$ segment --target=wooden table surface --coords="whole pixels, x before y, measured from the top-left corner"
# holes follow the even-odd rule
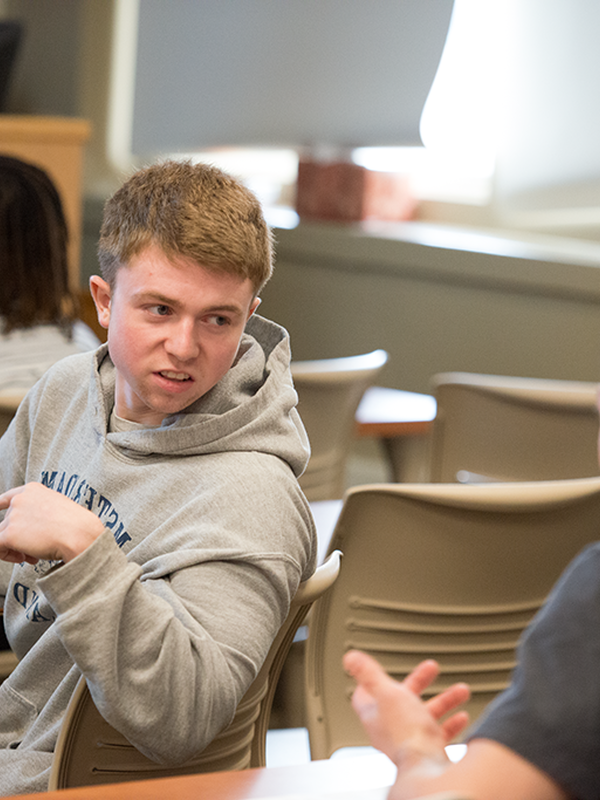
[[[254,798],[282,798],[299,795],[317,800],[331,796],[331,800],[343,800],[344,796],[370,800],[385,800],[387,789],[394,780],[395,770],[389,760],[380,753],[310,762],[306,764],[283,767],[224,772],[114,784],[92,787],[85,787],[28,795],[39,800],[164,800],[171,798],[178,800],[244,800]]]
[[[360,437],[393,438],[393,437],[423,435],[429,432],[436,414],[437,406],[435,398],[430,395],[376,386],[367,389],[356,412],[356,435]]]
[[[355,415],[355,433],[357,437],[377,439],[381,442],[390,467],[391,479],[395,482],[417,482],[429,480],[429,437],[437,411],[436,399],[430,395],[377,386],[373,386],[365,391]]]

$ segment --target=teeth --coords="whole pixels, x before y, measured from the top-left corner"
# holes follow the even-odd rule
[[[168,371],[163,371],[159,374],[169,379],[181,381],[187,380],[189,379],[189,375],[185,373],[174,372]]]

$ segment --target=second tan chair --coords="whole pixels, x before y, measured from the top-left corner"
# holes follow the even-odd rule
[[[600,478],[533,483],[445,484],[392,484],[357,487],[348,491],[330,546],[344,550],[344,568],[332,591],[312,607],[306,662],[306,701],[312,758],[326,758],[341,747],[369,744],[350,702],[353,684],[342,668],[342,655],[354,647],[372,654],[396,679],[402,679],[422,660],[433,656],[441,665],[441,675],[430,691],[436,692],[459,680],[466,680],[473,690],[468,709],[474,721],[492,698],[507,686],[515,661],[515,648],[521,632],[543,602],[564,568],[584,546],[597,539],[600,514]]]
[[[509,481],[570,479],[600,474],[597,451],[599,421],[596,400],[598,385],[594,383],[452,372],[437,374],[432,381],[432,388],[437,400],[437,415],[434,422],[431,443],[431,480],[438,482],[490,479]]]
[[[287,619],[274,642],[260,672],[240,703],[232,723],[195,759],[179,767],[167,767],[154,762],[143,755],[101,717],[93,702],[84,678],[79,681],[66,711],[55,751],[49,784],[49,790],[215,771],[265,766],[265,743],[274,691],[282,666],[295,634],[312,604],[334,584],[340,569],[340,552],[333,552],[315,574],[300,586],[294,599]]]
[[[355,427],[355,414],[364,392],[372,384],[387,361],[388,355],[384,350],[376,350],[366,354],[342,358],[292,362],[291,369],[295,387],[299,398],[298,409],[308,434],[311,446],[311,456],[307,469],[300,479],[300,484],[309,501],[341,498],[344,490],[346,460],[350,449]]]

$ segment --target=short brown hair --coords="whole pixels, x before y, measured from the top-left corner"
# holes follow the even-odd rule
[[[256,295],[271,276],[273,256],[272,235],[264,219],[260,204],[254,194],[232,177],[215,167],[202,163],[168,160],[135,172],[106,203],[100,236],[98,254],[103,277],[112,286],[119,268],[151,244],[157,244],[169,258],[185,256],[210,269],[226,271],[251,280]]]
[[[75,317],[75,299],[69,288],[67,254],[68,231],[61,200],[55,185],[45,171],[30,163],[8,156],[0,156],[0,263],[2,267],[2,280],[0,284],[0,310],[5,334],[17,328],[25,328],[40,324],[58,324],[70,333],[72,321]]]

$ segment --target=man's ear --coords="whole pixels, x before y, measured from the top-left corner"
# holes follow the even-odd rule
[[[93,274],[90,279],[90,291],[95,304],[99,323],[103,328],[108,329],[110,317],[111,291],[110,285],[103,279],[99,276]]]
[[[258,308],[261,303],[261,298],[257,297],[251,303],[247,319],[249,319],[255,312]]]

